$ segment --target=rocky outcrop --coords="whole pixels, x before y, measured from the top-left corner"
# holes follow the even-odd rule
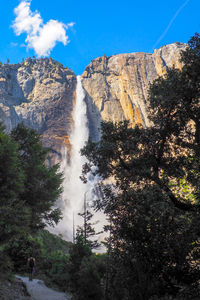
[[[75,100],[76,80],[75,74],[69,69],[64,67],[59,63],[51,59],[34,59],[28,58],[24,62],[14,65],[4,65],[0,66],[0,119],[5,124],[8,131],[15,127],[18,123],[23,121],[26,125],[37,130],[42,136],[44,145],[52,148],[53,160],[59,159],[61,149],[63,145],[70,146],[70,142],[68,137],[73,124],[72,116],[73,106]],[[86,68],[82,76],[82,81],[86,94],[88,121],[91,136],[94,140],[98,140],[100,135],[100,124],[101,120],[110,120],[114,122],[127,119],[131,120],[132,126],[139,123],[143,126],[149,126],[148,111],[148,91],[149,83],[153,81],[157,76],[165,74],[167,68],[174,66],[180,69],[182,66],[179,60],[181,50],[185,49],[186,45],[179,43],[174,43],[155,50],[153,54],[147,53],[142,53],[120,54],[109,57],[103,56],[92,61]]]
[[[82,76],[82,81],[86,94],[86,99],[88,106],[88,111],[91,128],[91,133],[94,139],[98,139],[99,134],[98,131],[101,119],[114,121],[114,122],[127,119],[131,121],[132,125],[138,124],[142,124],[142,126],[149,126],[148,111],[147,105],[148,97],[148,90],[149,84],[160,75],[164,75],[169,67],[181,68],[180,55],[181,50],[185,49],[186,45],[181,43],[174,43],[155,50],[153,54],[147,53],[140,53],[120,54],[109,57],[103,56],[92,61],[89,66],[87,66]]]
[[[22,122],[29,127],[36,129],[42,136],[44,145],[53,149],[54,155],[53,155],[56,160],[56,154],[60,155],[61,148],[63,144],[69,144],[68,137],[72,123],[72,115],[73,103],[75,98],[76,76],[70,69],[65,68],[59,63],[51,59],[41,59],[39,60],[27,58],[23,63],[15,65],[5,65],[0,67],[0,118],[6,126],[8,132],[20,122]]]

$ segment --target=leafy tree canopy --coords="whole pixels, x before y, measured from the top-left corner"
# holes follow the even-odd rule
[[[110,231],[109,248],[110,266],[107,299],[150,299],[151,296],[169,293],[174,294],[178,292],[177,284],[195,284],[199,275],[198,262],[200,251],[198,242],[199,234],[200,195],[199,190],[200,178],[199,174],[200,162],[200,102],[200,38],[199,34],[195,34],[185,51],[182,52],[181,59],[183,66],[182,70],[168,69],[165,75],[155,80],[150,86],[148,99],[150,118],[152,126],[147,128],[138,126],[132,129],[128,121],[116,123],[103,122],[101,140],[96,143],[89,141],[87,146],[81,151],[88,159],[89,163],[86,163],[83,169],[83,179],[87,180],[84,176],[88,171],[100,175],[103,197],[97,203],[98,208],[103,208],[109,219],[111,224],[107,227]]]

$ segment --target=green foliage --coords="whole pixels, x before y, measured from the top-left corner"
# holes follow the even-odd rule
[[[102,232],[100,232],[96,233],[94,227],[92,227],[98,223],[98,221],[94,223],[91,223],[93,215],[89,210],[87,207],[86,198],[84,201],[84,212],[79,214],[83,219],[83,224],[82,226],[78,226],[77,230],[77,234],[79,237],[81,236],[85,244],[86,245],[87,245],[92,249],[98,248],[100,245],[100,244],[97,239],[95,239],[96,236]]]
[[[6,250],[7,253],[12,260],[14,265],[15,272],[19,272],[23,274],[28,272],[27,265],[27,261],[28,257],[32,254],[36,259],[36,272],[37,276],[41,277],[48,283],[59,287],[65,291],[69,284],[69,243],[63,240],[59,237],[50,233],[45,230],[40,230],[37,234],[31,235],[29,234],[20,238],[15,238],[7,245]]]
[[[27,261],[28,257],[30,257],[31,253],[35,258],[41,257],[41,243],[40,239],[29,234],[25,235],[24,235],[19,238],[15,238],[10,241],[10,243],[8,243],[6,247],[6,251],[13,262],[15,271],[18,272],[27,272]]]
[[[77,289],[75,293],[75,297],[74,298],[78,300],[93,300],[91,299],[100,300],[102,299],[103,293],[101,286],[101,278],[96,265],[95,258],[94,256],[90,256],[89,258],[85,257],[83,259],[79,270],[78,277],[78,284]]]
[[[73,299],[100,299],[103,293],[103,289],[101,285],[105,274],[106,266],[106,259],[105,255],[98,255],[92,254],[90,247],[84,244],[82,237],[77,235],[76,244],[71,244],[63,240],[59,237],[50,233],[45,230],[43,230],[34,235],[29,235],[13,240],[7,247],[7,252],[12,259],[15,271],[22,273],[27,273],[27,259],[32,253],[36,259],[36,277],[44,280],[48,285],[57,287],[64,291],[69,291],[73,292]]]
[[[43,148],[39,134],[35,130],[27,128],[22,124],[19,124],[11,133],[12,138],[19,144],[20,158],[25,177],[24,182],[25,189],[24,190],[20,197],[27,207],[30,209],[31,213],[30,227],[33,232],[44,227],[46,223],[52,225],[58,222],[61,216],[59,209],[53,209],[53,205],[54,205],[61,192],[62,174],[58,173],[58,164],[50,168],[44,163],[48,153],[48,149]]]
[[[42,230],[37,234],[38,236],[42,241],[43,246],[42,249],[43,249],[42,251],[43,255],[47,255],[53,251],[55,252],[57,251],[61,251],[65,254],[68,254],[71,243],[72,242],[68,242],[62,239],[62,237],[55,235],[46,230]]]
[[[40,272],[50,279],[52,283],[57,285],[60,288],[65,291],[68,289],[69,285],[69,255],[64,253],[60,250],[56,250],[58,251],[54,251],[50,252],[47,256],[42,256],[41,267],[40,265],[41,270]]]
[[[73,294],[73,299],[81,300],[82,299],[88,300],[91,299],[102,299],[103,291],[103,287],[101,284],[104,278],[106,269],[105,262],[106,260],[104,255],[96,255],[91,252],[91,248],[89,244],[85,243],[84,236],[81,234],[77,234],[75,244],[72,245],[69,252],[70,256],[69,272],[70,286],[69,284],[70,289]]]
[[[13,268],[12,262],[8,256],[8,255],[5,254],[5,252],[0,250],[0,279],[6,279],[10,278],[10,277],[12,273],[10,272],[12,272]]]
[[[0,210],[0,224],[2,229],[0,235],[1,241],[7,241],[13,236],[28,230],[34,231],[44,227],[46,223],[52,225],[60,220],[60,211],[52,208],[61,192],[61,184],[62,180],[61,176],[58,172],[58,165],[50,168],[45,165],[45,161],[48,151],[42,147],[39,135],[33,130],[26,128],[22,123],[12,131],[11,136],[5,134],[2,127],[0,129],[0,191],[1,195]]]
[[[4,132],[4,128],[0,125],[0,218],[0,229],[1,250],[8,252],[13,259],[16,271],[24,266],[28,256],[34,250],[37,255],[39,255],[41,244],[41,240],[32,238],[30,234],[36,232],[47,224],[52,225],[58,222],[61,216],[60,210],[52,208],[61,192],[62,175],[58,171],[58,165],[51,168],[45,165],[45,161],[47,156],[48,150],[43,148],[39,135],[34,130],[26,128],[23,124],[19,124],[9,135]]]
[[[73,245],[70,247],[69,255],[70,253],[70,270],[72,286],[72,290],[74,285],[76,286],[77,282],[77,278],[82,261],[84,257],[89,257],[92,253],[90,248],[86,243],[85,245],[84,239],[82,235],[77,234],[75,244],[71,244]],[[76,290],[76,288],[73,289]]]
[[[101,140],[97,143],[90,142],[81,152],[90,160],[85,165],[83,171],[83,180],[86,180],[85,173],[92,171],[102,178],[100,186],[103,196],[96,204],[97,208],[103,208],[111,223],[107,228],[110,232],[108,243],[109,258],[106,281],[106,299],[149,299],[154,296],[177,295],[181,286],[189,284],[195,286],[200,275],[198,267],[200,257],[199,236],[199,204],[200,196],[199,192],[200,176],[199,170],[200,166],[199,156],[200,152],[200,116],[199,99],[200,77],[200,37],[197,33],[189,42],[189,46],[182,54],[182,59],[184,66],[182,70],[169,69],[165,76],[158,78],[150,85],[149,98],[152,127],[144,128],[137,126],[132,129],[127,121],[115,124],[103,122]],[[105,184],[105,180],[109,179],[112,184]]]
[[[36,256],[37,258],[38,272],[41,276],[45,275],[52,284],[57,286],[65,291],[69,285],[69,256],[68,252],[69,252],[70,243],[63,240],[59,237],[45,230],[41,230],[34,239],[40,241],[40,256]]]
[[[29,215],[29,211],[25,208],[22,199],[20,199],[20,193],[22,193],[24,189],[24,175],[20,160],[17,143],[12,140],[8,135],[4,133],[2,126],[0,129],[0,196],[1,194],[0,203],[0,239],[2,243],[7,241],[14,236],[21,233],[27,225],[27,219]]]

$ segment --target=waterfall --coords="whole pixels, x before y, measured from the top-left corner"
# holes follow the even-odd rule
[[[54,232],[63,234],[61,235],[68,240],[73,240],[73,224],[75,221],[75,225],[82,225],[83,221],[81,217],[77,214],[83,212],[84,196],[86,197],[87,201],[91,203],[92,199],[90,198],[94,197],[94,193],[92,192],[95,181],[89,180],[87,184],[85,184],[81,181],[80,177],[82,170],[82,166],[87,161],[85,157],[81,156],[80,151],[84,146],[88,140],[89,133],[88,126],[87,113],[87,109],[86,104],[84,100],[85,94],[81,81],[81,76],[77,77],[76,97],[76,101],[73,112],[73,128],[69,137],[70,142],[71,146],[70,155],[70,161],[66,158],[68,157],[66,148],[63,149],[61,166],[61,170],[64,174],[62,201],[59,205],[62,211],[63,217],[62,221],[58,225],[55,229]],[[97,213],[95,215],[94,222],[98,218],[102,218],[101,213]],[[102,226],[98,226],[97,230],[102,229]]]

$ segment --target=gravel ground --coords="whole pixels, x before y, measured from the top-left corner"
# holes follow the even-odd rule
[[[26,277],[19,276],[15,276],[19,279],[21,279],[26,286],[27,290],[31,297],[31,300],[69,300],[66,295],[65,293],[58,292],[51,289],[45,286],[44,282],[40,280],[36,279],[34,279],[31,281]],[[9,300],[11,299],[7,299],[5,300]]]

